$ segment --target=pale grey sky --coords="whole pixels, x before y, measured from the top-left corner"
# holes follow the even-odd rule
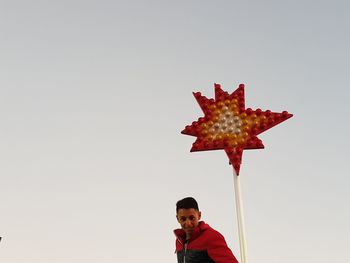
[[[214,96],[213,83],[221,83],[224,90],[231,92],[242,82],[246,85],[246,107],[292,112],[294,117],[260,135],[267,149],[244,152],[241,174],[249,262],[270,263],[345,263],[349,259],[350,229],[348,148],[349,116],[350,21],[348,1],[106,1],[83,1],[79,0],[45,1],[1,0],[0,5],[0,234],[0,263],[175,262],[173,229],[178,227],[175,218],[175,202],[182,197],[193,196],[198,199],[204,220],[222,233],[239,259],[239,248],[234,201],[232,171],[224,151],[188,153],[195,138],[179,134],[183,127],[203,115],[191,92],[198,91],[209,98]]]

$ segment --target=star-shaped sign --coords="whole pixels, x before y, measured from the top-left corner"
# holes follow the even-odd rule
[[[215,150],[224,149],[229,159],[235,170],[237,175],[239,174],[243,151],[246,149],[259,149],[264,148],[262,141],[256,136],[293,116],[286,111],[280,113],[272,112],[269,110],[263,111],[260,109],[253,110],[250,108],[245,109],[244,84],[240,84],[238,88],[231,94],[222,90],[220,84],[215,84],[215,99],[208,99],[199,92],[193,93],[202,110],[204,113],[204,117],[201,117],[188,126],[180,133],[197,137],[196,141],[192,144],[191,152],[196,151]]]

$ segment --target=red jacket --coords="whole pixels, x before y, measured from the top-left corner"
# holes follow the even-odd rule
[[[176,250],[178,261],[178,263],[235,263],[239,263],[235,257],[232,252],[228,247],[224,238],[220,233],[212,228],[207,224],[205,222],[201,221],[198,226],[193,233],[191,239],[186,242],[186,233],[181,229],[173,230],[177,238],[176,241]]]

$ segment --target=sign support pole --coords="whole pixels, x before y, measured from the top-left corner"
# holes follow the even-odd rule
[[[245,232],[245,228],[243,210],[242,200],[241,195],[240,178],[241,177],[236,174],[235,169],[233,169],[235,197],[236,205],[236,210],[238,226],[238,232],[239,236],[240,248],[241,263],[248,263],[247,254],[247,250]]]

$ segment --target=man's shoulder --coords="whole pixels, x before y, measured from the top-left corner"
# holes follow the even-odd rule
[[[210,236],[213,237],[222,238],[223,236],[220,232],[213,228],[208,224],[203,221],[201,221],[199,226],[200,228],[203,232],[203,235],[205,232],[205,234]]]

